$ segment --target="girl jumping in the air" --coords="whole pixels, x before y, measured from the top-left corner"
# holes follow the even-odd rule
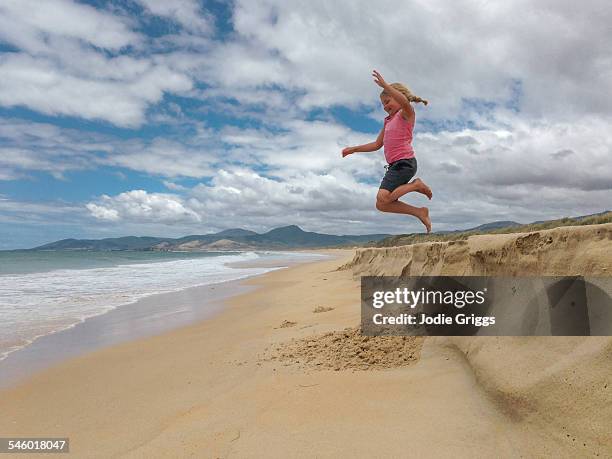
[[[376,207],[379,211],[404,214],[416,216],[425,226],[428,233],[432,230],[428,207],[415,207],[397,200],[405,194],[414,191],[422,193],[431,199],[432,195],[431,189],[419,178],[410,181],[417,171],[417,163],[412,145],[413,131],[415,120],[415,111],[409,102],[421,102],[427,105],[427,101],[414,95],[403,85],[399,83],[388,84],[375,69],[373,75],[375,83],[383,88],[380,97],[384,110],[390,115],[385,118],[383,127],[376,141],[362,145],[344,148],[342,152],[343,157],[358,152],[365,152],[378,151],[384,144],[384,152],[388,167],[377,195]]]

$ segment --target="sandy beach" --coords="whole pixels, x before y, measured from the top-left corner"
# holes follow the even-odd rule
[[[328,251],[334,258],[277,271],[246,281],[251,290],[230,299],[223,311],[208,319],[167,333],[123,343],[68,360],[39,373],[15,387],[0,392],[0,437],[70,437],[70,452],[80,457],[470,457],[612,457],[612,340],[607,337],[464,337],[460,338],[364,337],[359,334],[360,275],[581,274],[609,276],[612,260],[612,224],[585,227],[567,227],[527,234],[474,236],[460,243],[431,243],[395,248]]]

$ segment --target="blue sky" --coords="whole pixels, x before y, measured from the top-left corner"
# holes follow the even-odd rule
[[[296,224],[306,230],[337,234],[402,233],[423,231],[417,219],[375,211],[375,198],[385,162],[382,151],[340,158],[341,148],[374,141],[385,117],[371,73],[375,67],[389,82],[401,81],[431,104],[418,106],[414,142],[420,177],[432,187],[435,198],[430,202],[420,195],[406,195],[405,201],[418,206],[429,205],[435,230],[464,228],[496,220],[533,221],[602,211],[611,208],[610,119],[612,104],[612,60],[608,49],[611,8],[607,2],[520,2],[486,4],[469,0],[420,2],[384,1],[375,9],[366,1],[175,1],[148,0],[118,1],[2,1],[0,11],[0,249],[25,248],[68,237],[97,238],[130,235],[178,236],[209,233],[236,227],[262,232],[281,225]]]

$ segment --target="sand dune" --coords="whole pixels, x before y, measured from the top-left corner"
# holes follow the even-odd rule
[[[612,337],[433,337],[425,339],[424,352],[436,352],[435,347],[446,347],[461,352],[478,382],[501,412],[523,428],[533,430],[583,456],[612,456]],[[566,275],[609,276],[612,271],[612,224],[565,227],[531,233],[473,236],[464,241],[420,244],[401,247],[359,249],[353,260],[340,269],[351,269],[355,276],[377,275]]]
[[[472,236],[464,241],[425,243],[399,247],[358,249],[353,260],[344,266],[343,269],[352,269],[355,276],[372,275],[398,276],[403,275],[518,275],[522,276],[535,275],[571,275],[610,276],[612,272],[612,223],[599,225],[564,227],[530,233],[520,233]]]

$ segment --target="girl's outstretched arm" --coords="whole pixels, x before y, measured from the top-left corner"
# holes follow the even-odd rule
[[[414,114],[414,110],[407,98],[399,91],[387,83],[379,72],[373,69],[373,75],[375,83],[384,89],[385,93],[389,94],[392,98],[398,102],[407,116]]]
[[[370,152],[379,150],[383,146],[384,126],[380,132],[376,140],[376,141],[370,143],[352,147],[347,147],[342,150],[342,155],[343,157],[347,156],[356,152]]]

